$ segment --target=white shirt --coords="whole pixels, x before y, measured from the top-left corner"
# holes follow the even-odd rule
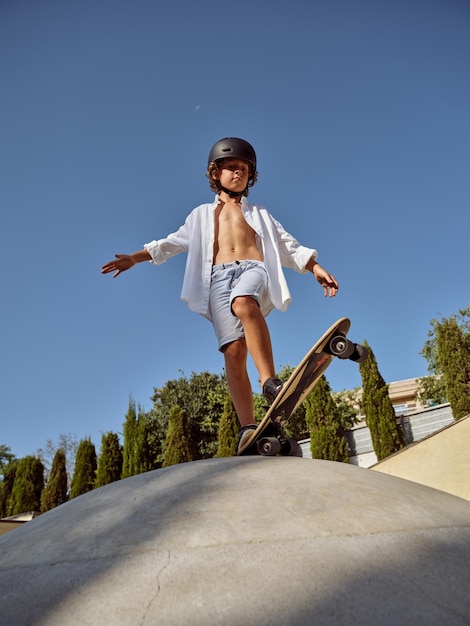
[[[214,236],[214,213],[219,201],[217,196],[213,203],[203,204],[195,208],[187,217],[184,224],[175,232],[163,239],[151,241],[144,246],[152,258],[151,263],[159,265],[178,253],[187,252],[187,259],[181,295],[181,299],[188,304],[189,308],[210,320],[209,296],[213,258]],[[305,266],[311,258],[317,259],[317,250],[303,246],[291,235],[281,225],[265,208],[255,205],[250,205],[243,196],[241,206],[244,218],[257,235],[257,242],[262,254],[268,276],[268,291],[273,307],[285,312],[292,300],[282,266],[294,269],[300,273],[306,273]]]

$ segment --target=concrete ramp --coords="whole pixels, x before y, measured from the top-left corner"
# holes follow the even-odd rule
[[[454,495],[470,500],[470,415],[455,422],[436,433],[418,442],[407,447],[370,468],[376,471],[402,478],[445,491]]]
[[[200,461],[157,470],[100,488],[65,504],[0,538],[1,625],[61,626],[161,624],[167,626],[223,624],[241,626],[354,625],[469,625],[470,613],[470,503],[463,499],[394,477],[343,464],[308,459],[246,457]]]

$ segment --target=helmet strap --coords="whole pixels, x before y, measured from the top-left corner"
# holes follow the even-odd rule
[[[239,192],[235,192],[230,190],[223,186],[222,186],[219,181],[218,187],[219,185],[220,190],[224,191],[230,198],[235,198],[240,197],[245,193],[246,189],[246,187],[243,191]]]

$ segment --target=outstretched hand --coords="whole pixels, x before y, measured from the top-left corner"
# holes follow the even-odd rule
[[[339,287],[338,281],[329,273],[321,266],[316,262],[312,269],[312,273],[323,289],[324,295],[326,297],[333,297],[337,294]]]
[[[114,271],[113,278],[117,277],[121,273],[129,269],[135,264],[135,260],[130,255],[124,254],[116,254],[116,259],[107,263],[102,266],[101,273],[106,274]]]

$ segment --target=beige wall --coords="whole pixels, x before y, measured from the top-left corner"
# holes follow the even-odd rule
[[[470,416],[467,416],[431,436],[416,443],[374,465],[371,469],[435,488],[461,497],[470,500]]]
[[[6,521],[0,520],[0,536],[1,536],[23,525],[26,522],[18,522]]]

